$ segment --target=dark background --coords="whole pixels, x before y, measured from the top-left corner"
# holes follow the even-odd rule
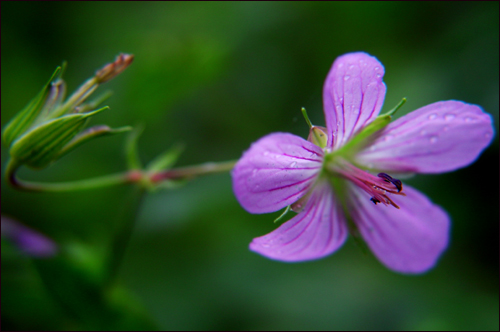
[[[141,158],[148,161],[177,142],[187,144],[178,166],[237,159],[257,138],[278,130],[306,137],[308,130],[299,109],[306,106],[313,123],[323,125],[322,84],[335,57],[353,51],[365,51],[375,56],[385,65],[387,90],[384,112],[390,109],[403,97],[409,99],[397,116],[436,101],[454,99],[478,105],[493,116],[496,135],[493,142],[472,166],[449,174],[417,176],[406,181],[446,209],[452,218],[451,244],[434,269],[421,276],[405,276],[386,269],[370,253],[365,255],[351,239],[336,253],[322,260],[290,265],[269,260],[247,250],[250,240],[274,229],[276,214],[252,216],[242,209],[232,194],[230,174],[212,175],[192,181],[180,189],[154,192],[145,197],[119,276],[120,287],[128,295],[117,301],[161,329],[176,330],[499,330],[498,269],[498,209],[499,13],[498,2],[418,2],[280,3],[42,2],[2,2],[1,19],[1,118],[2,126],[36,94],[58,64],[69,61],[65,76],[70,92],[121,51],[136,55],[132,66],[99,90],[113,89],[115,95],[105,103],[112,108],[92,119],[93,124],[105,123],[114,127],[143,124],[146,128],[139,142]],[[113,188],[66,194],[33,194],[11,190],[2,178],[2,213],[44,233],[78,258],[74,280],[98,267],[109,246],[113,224],[119,221],[130,188]],[[24,256],[9,241],[2,239],[2,329],[61,329],[110,328],[115,312],[92,312],[92,302],[82,302],[78,294],[68,291],[66,300],[77,303],[78,313],[69,314],[54,298],[46,278],[62,285],[72,278]],[[123,135],[91,141],[41,173],[23,169],[19,176],[38,181],[75,180],[122,171],[125,167]],[[148,326],[126,321],[120,328],[140,329]],[[2,169],[9,153],[2,147]]]

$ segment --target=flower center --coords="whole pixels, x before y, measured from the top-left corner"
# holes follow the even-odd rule
[[[391,205],[399,210],[399,206],[390,198],[388,194],[407,196],[403,191],[403,187],[401,181],[392,177],[385,173],[380,173],[376,176],[358,168],[343,159],[343,158],[337,156],[327,163],[325,169],[332,175],[340,176],[350,181],[366,192],[371,196],[370,200],[375,204],[381,203],[385,205]]]

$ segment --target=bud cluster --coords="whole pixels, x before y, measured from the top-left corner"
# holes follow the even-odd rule
[[[41,90],[5,127],[2,134],[2,141],[8,147],[11,159],[17,165],[25,165],[36,169],[44,168],[81,144],[99,136],[114,134],[130,130],[130,127],[125,127],[113,129],[104,125],[97,126],[82,131],[91,117],[109,108],[107,107],[95,108],[106,99],[102,97],[96,100],[86,103],[87,98],[97,89],[98,85],[111,79],[123,71],[133,60],[133,55],[120,54],[114,62],[105,66],[101,70],[97,71],[96,75],[88,80],[69,97],[65,101],[66,85],[62,77],[64,65],[56,69],[51,77]]]

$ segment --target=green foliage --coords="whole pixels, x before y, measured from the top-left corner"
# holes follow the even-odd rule
[[[138,140],[144,129],[144,126],[138,126],[128,135],[125,146],[125,151],[128,168],[130,170],[142,170],[142,163],[139,155],[138,148]]]
[[[62,155],[61,151],[66,144],[81,131],[90,117],[109,108],[104,107],[95,111],[82,114],[72,114],[63,116],[46,122],[38,126],[21,137],[13,143],[10,152],[11,157],[15,159],[18,163],[21,163],[33,168],[41,168],[45,167]],[[94,138],[94,135],[89,138]]]
[[[104,125],[100,125],[89,128],[78,134],[61,149],[57,155],[57,159],[68,153],[84,143],[89,141],[95,138],[103,136],[107,136],[121,133],[131,131],[132,127],[129,126],[111,129],[109,126]]]
[[[61,67],[57,67],[49,80],[35,98],[32,99],[25,108],[18,113],[6,126],[2,135],[2,140],[7,147],[10,147],[11,143],[25,132],[38,116],[44,105],[50,90],[50,86],[57,74],[61,71]]]
[[[177,144],[160,154],[155,159],[150,162],[146,168],[150,172],[155,172],[169,169],[176,163],[181,154],[185,148],[183,144]]]
[[[408,101],[395,117],[439,100],[456,99],[477,104],[492,115],[498,134],[498,16],[498,2],[18,2],[2,2],[2,113],[3,126],[38,92],[47,72],[64,59],[69,61],[67,87],[72,90],[98,66],[124,50],[136,55],[135,63],[117,79],[105,84],[115,92],[109,103],[116,112],[102,112],[98,119],[112,128],[143,122],[147,129],[141,137],[140,153],[147,162],[180,140],[188,147],[176,163],[180,166],[239,158],[254,140],[274,131],[289,132],[306,138],[308,131],[299,111],[305,105],[313,124],[323,126],[322,85],[334,58],[350,51],[365,51],[377,57],[385,66],[387,90],[385,105],[390,107],[407,95]],[[126,317],[150,316],[161,330],[498,330],[498,188],[479,186],[477,174],[496,179],[498,175],[498,135],[493,145],[469,168],[438,176],[418,176],[404,182],[424,192],[447,211],[453,220],[450,246],[435,269],[420,277],[401,276],[386,270],[371,254],[365,256],[351,238],[340,251],[325,259],[302,264],[286,264],[267,260],[247,250],[251,240],[276,228],[270,215],[249,215],[234,199],[229,174],[202,177],[174,191],[157,191],[146,196],[121,267],[117,269],[118,287],[90,297],[68,286],[65,301],[75,309],[79,307],[98,330],[150,330],[156,327],[129,323]],[[91,271],[97,271],[115,233],[114,219],[126,202],[127,188],[113,188],[66,194],[28,194],[12,190],[2,179],[2,213],[10,215],[63,244],[73,241],[84,243],[94,264],[77,261],[81,268],[44,265],[54,284],[72,284],[97,294]],[[40,280],[40,269],[2,238],[2,330],[88,330],[63,309]],[[91,177],[123,170],[122,136],[110,136],[103,145],[99,140],[89,142],[39,174],[37,180],[57,181]],[[8,149],[2,150],[3,166],[9,157]],[[91,304],[103,312],[84,307]],[[20,175],[33,178],[31,171]]]

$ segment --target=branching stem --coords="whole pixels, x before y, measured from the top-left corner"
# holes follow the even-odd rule
[[[10,159],[7,165],[5,173],[6,178],[13,187],[20,190],[34,192],[67,192],[94,189],[134,183],[142,183],[146,180],[153,184],[157,184],[163,181],[170,180],[177,180],[190,179],[198,176],[230,171],[234,167],[235,161],[217,163],[213,162],[193,166],[181,167],[157,172],[152,174],[138,170],[131,170],[127,172],[112,174],[100,177],[76,181],[56,183],[45,183],[24,181],[18,178],[15,174],[21,165],[14,159]]]

